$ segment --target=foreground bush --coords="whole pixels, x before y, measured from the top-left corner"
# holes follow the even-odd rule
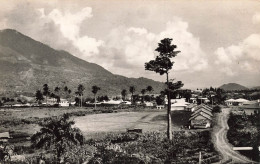
[[[203,157],[205,161],[208,160],[207,164],[208,163],[215,162],[219,160],[217,154],[214,150],[212,143],[210,141],[210,135],[209,131],[204,131],[200,132],[175,132],[173,140],[169,141],[164,133],[154,132],[147,133],[143,134],[127,133],[116,135],[108,135],[105,139],[97,140],[89,140],[89,144],[97,147],[97,152],[93,158],[88,163],[134,163],[198,163],[199,152],[202,152]]]

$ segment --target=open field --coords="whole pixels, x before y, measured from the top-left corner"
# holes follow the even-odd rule
[[[11,132],[12,134],[16,134],[23,133],[29,136],[33,134],[40,129],[40,128],[37,122],[45,118],[58,116],[67,113],[71,113],[76,123],[76,126],[80,128],[84,134],[86,138],[94,137],[104,133],[115,132],[125,132],[129,128],[136,128],[143,129],[144,132],[149,131],[166,131],[166,111],[149,110],[135,110],[135,112],[125,112],[130,110],[124,110],[120,112],[118,109],[116,113],[106,113],[96,112],[100,114],[94,114],[93,109],[89,108],[27,108],[5,109],[0,109],[0,122],[2,123],[0,126],[0,132],[7,131]],[[176,111],[172,113],[173,130],[179,130],[183,125],[187,124],[191,112],[181,111]],[[77,117],[79,113],[81,117]]]

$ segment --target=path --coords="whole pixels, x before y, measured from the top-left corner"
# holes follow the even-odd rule
[[[231,110],[230,108],[223,108],[222,111],[223,112],[219,114],[217,119],[218,125],[220,127],[215,134],[216,139],[215,144],[216,147],[223,157],[223,162],[231,159],[232,161],[232,163],[255,163],[250,160],[236,151],[232,150],[232,146],[233,147],[230,143],[228,143],[226,135],[229,128],[227,122],[229,114]]]

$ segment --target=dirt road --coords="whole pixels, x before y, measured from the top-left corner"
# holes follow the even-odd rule
[[[222,162],[227,161],[231,159],[232,161],[232,163],[253,163],[252,161],[247,158],[236,151],[232,150],[232,145],[228,143],[226,135],[229,128],[227,122],[231,108],[223,108],[222,111],[223,112],[219,114],[217,120],[217,124],[220,127],[213,131],[215,131],[215,136],[216,138],[215,145],[219,152],[222,154],[223,158]]]

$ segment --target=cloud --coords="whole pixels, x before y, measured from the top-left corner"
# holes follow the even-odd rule
[[[141,73],[145,74],[148,71],[139,71],[144,69],[144,63],[149,61],[155,58],[158,53],[154,51],[157,46],[159,41],[166,37],[173,38],[172,44],[175,44],[179,47],[176,49],[182,51],[177,57],[173,59],[175,63],[173,67],[174,71],[185,72],[189,72],[200,71],[208,67],[208,62],[206,56],[204,52],[201,48],[199,38],[194,37],[192,33],[188,29],[188,23],[184,21],[179,18],[174,18],[173,21],[166,22],[165,29],[158,33],[154,33],[145,28],[133,27],[128,27],[121,26],[112,30],[111,31],[104,41],[103,47],[99,55],[102,56],[103,61],[101,65],[115,73],[120,74],[126,74],[130,76],[139,77]],[[109,57],[113,56],[112,59]]]
[[[81,52],[80,57],[83,58],[89,57],[95,54],[99,53],[98,47],[99,48],[103,43],[103,41],[92,38],[86,35],[80,36],[80,31],[81,25],[84,20],[93,16],[92,13],[92,8],[88,7],[86,7],[76,13],[72,13],[69,11],[62,12],[58,9],[53,9],[49,14],[45,15],[44,9],[41,8],[37,10],[41,13],[41,18],[43,19],[47,19],[52,20],[54,24],[58,26],[61,32],[65,38],[69,39],[76,48]]]
[[[214,62],[221,68],[220,70],[228,75],[232,76],[242,72],[247,73],[245,72],[252,73],[259,73],[260,71],[259,65],[260,61],[260,54],[259,56],[260,48],[260,44],[259,46],[260,40],[260,34],[252,34],[246,38],[241,42],[237,45],[232,45],[226,48],[222,47],[218,48],[215,52],[216,58],[218,59]]]
[[[257,12],[253,15],[252,20],[253,24],[257,24],[260,23],[260,13],[258,12]]]

